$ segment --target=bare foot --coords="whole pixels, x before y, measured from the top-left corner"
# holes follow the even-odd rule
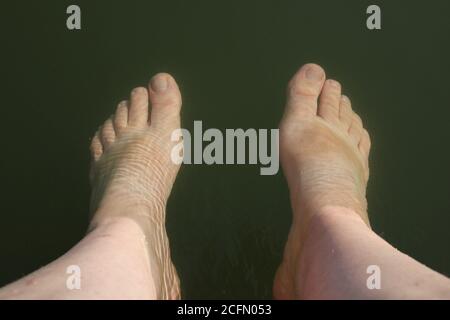
[[[274,297],[281,299],[294,298],[294,292],[300,292],[302,280],[294,270],[298,270],[304,240],[308,233],[308,227],[312,217],[325,211],[327,207],[345,207],[350,214],[358,215],[369,225],[365,193],[369,174],[368,160],[370,148],[370,140],[368,132],[364,129],[360,117],[352,111],[350,100],[341,94],[341,85],[335,80],[326,80],[325,72],[319,65],[307,64],[300,69],[289,83],[285,113],[280,125],[280,154],[283,170],[289,186],[293,216],[293,222],[285,249],[283,260],[277,272],[274,283]]]
[[[141,227],[147,244],[151,272],[157,283],[156,288],[159,298],[179,298],[179,281],[170,256],[169,245],[165,229],[165,213],[166,203],[179,168],[171,161],[170,152],[172,148],[171,133],[180,126],[181,95],[174,79],[169,74],[157,74],[151,81],[148,88],[137,88],[132,91],[129,100],[120,103],[114,115],[106,121],[93,138],[91,146],[92,159],[91,176],[92,187],[91,210],[92,214],[91,229],[122,220],[133,220]],[[149,111],[149,101],[151,106]]]

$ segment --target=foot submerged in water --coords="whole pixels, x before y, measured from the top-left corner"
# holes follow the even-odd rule
[[[132,220],[140,226],[144,235],[150,263],[150,269],[157,283],[158,299],[179,298],[179,282],[176,271],[171,260],[168,240],[165,229],[165,213],[166,203],[178,171],[180,167],[171,161],[170,153],[174,143],[170,140],[172,132],[180,126],[181,95],[174,79],[169,74],[156,74],[147,88],[142,87],[132,90],[129,100],[120,103],[114,115],[106,121],[93,138],[91,145],[92,163],[90,176],[92,186],[91,209],[92,215],[91,230],[102,225],[123,220]]]
[[[293,222],[285,249],[283,260],[277,272],[274,283],[274,297],[281,299],[294,298],[296,292],[300,292],[301,280],[297,272],[304,241],[308,234],[308,226],[314,216],[328,211],[334,207],[346,208],[349,213],[359,215],[368,226],[369,220],[367,215],[366,188],[369,175],[368,158],[371,144],[368,132],[364,129],[360,117],[352,110],[350,100],[341,93],[341,86],[336,80],[326,80],[325,72],[319,65],[307,64],[300,69],[289,83],[284,116],[280,124],[280,154],[283,171],[288,183],[293,213]]]

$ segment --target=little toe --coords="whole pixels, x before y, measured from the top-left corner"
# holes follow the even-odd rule
[[[364,157],[368,158],[370,151],[371,145],[371,141],[370,136],[367,130],[365,129],[362,130],[361,139],[358,146],[360,151],[363,155]]]
[[[103,147],[99,137],[99,132],[97,131],[93,138],[92,137],[90,148],[92,159],[97,162],[103,153]]]

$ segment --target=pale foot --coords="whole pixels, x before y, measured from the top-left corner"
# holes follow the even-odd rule
[[[368,132],[364,129],[360,117],[352,111],[350,100],[341,94],[341,86],[337,81],[327,80],[322,68],[314,64],[309,64],[302,67],[289,83],[285,113],[280,125],[280,154],[283,170],[289,186],[293,216],[293,222],[285,249],[283,260],[277,272],[274,283],[274,297],[282,299],[296,298],[301,290],[302,282],[298,273],[304,240],[308,234],[308,227],[312,217],[327,211],[327,207],[344,207],[346,212],[361,217],[368,226],[367,205],[365,194],[369,173],[368,160],[370,148],[370,140]]]
[[[148,88],[136,88],[131,92],[130,99],[119,104],[114,115],[106,121],[93,138],[91,146],[92,160],[91,175],[92,189],[91,210],[92,214],[91,229],[131,219],[141,227],[147,246],[150,271],[154,280],[158,299],[179,298],[179,281],[170,256],[169,245],[165,227],[165,213],[166,203],[179,168],[171,161],[170,152],[174,144],[171,140],[171,133],[180,126],[181,95],[174,79],[169,74],[157,74],[151,81]]]

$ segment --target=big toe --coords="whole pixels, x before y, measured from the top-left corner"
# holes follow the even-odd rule
[[[325,81],[325,72],[319,65],[313,64],[306,64],[294,75],[289,84],[287,94],[287,103],[285,111],[285,118],[296,117],[308,117],[315,116],[317,113],[318,99]]]
[[[149,96],[151,104],[151,127],[158,127],[164,129],[175,128],[179,127],[180,117],[180,112],[182,103],[181,96],[177,83],[172,76],[166,73],[159,73],[152,78],[149,85]]]

